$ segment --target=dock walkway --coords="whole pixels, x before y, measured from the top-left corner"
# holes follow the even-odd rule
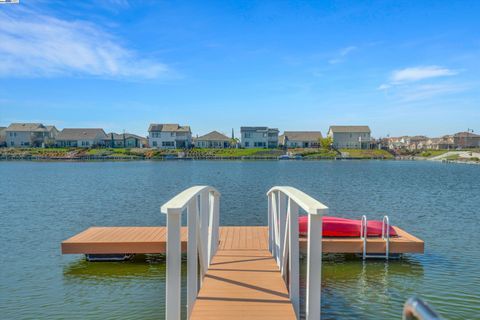
[[[295,313],[285,283],[282,278],[278,267],[268,248],[268,235],[264,227],[230,227],[221,229],[220,234],[220,244],[207,272],[192,311],[191,319],[227,319],[231,320],[238,319],[296,319]]]

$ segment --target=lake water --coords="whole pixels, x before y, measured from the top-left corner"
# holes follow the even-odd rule
[[[383,161],[189,161],[145,162],[0,162],[0,319],[160,319],[164,317],[165,265],[157,256],[140,257],[127,263],[86,263],[81,255],[60,255],[61,241],[93,225],[155,226],[165,224],[165,218],[159,211],[160,205],[187,187],[200,184],[212,185],[221,192],[221,224],[226,225],[267,225],[266,190],[275,185],[289,185],[300,189],[329,206],[331,215],[358,218],[364,213],[371,219],[379,219],[387,213],[392,223],[425,240],[425,255],[406,255],[399,261],[368,261],[342,256],[325,256],[322,285],[322,319],[400,319],[404,301],[412,295],[421,296],[447,319],[480,319],[480,166],[419,162]]]

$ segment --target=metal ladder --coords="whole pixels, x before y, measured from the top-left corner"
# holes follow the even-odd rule
[[[366,215],[362,215],[361,224],[360,237],[363,241],[363,252],[362,256],[363,260],[370,258],[383,258],[388,260],[390,256],[389,241],[390,243],[390,226],[389,219],[387,215],[384,216],[382,222],[382,239],[385,241],[386,245],[385,255],[379,254],[372,254],[368,255],[367,252],[368,224]]]

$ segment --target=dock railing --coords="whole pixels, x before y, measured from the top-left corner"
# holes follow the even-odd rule
[[[299,209],[302,208],[309,215],[308,230],[306,296],[306,310],[305,315],[307,320],[320,320],[321,308],[321,279],[322,257],[322,216],[328,214],[328,207],[299,190],[289,186],[275,186],[268,191],[268,214],[269,236],[269,249],[276,260],[287,285],[289,293],[297,318],[300,318],[299,242],[299,231],[298,221]]]
[[[211,186],[195,186],[185,190],[170,200],[161,207],[161,212],[167,215],[166,284],[166,320],[179,320],[181,316],[181,215],[185,210],[187,214],[187,227],[188,231],[187,252],[187,313],[189,318],[199,290],[198,284],[202,285],[203,278],[217,249],[219,240],[219,227],[220,193]],[[199,264],[200,272],[196,269]],[[200,279],[197,278],[200,273]]]

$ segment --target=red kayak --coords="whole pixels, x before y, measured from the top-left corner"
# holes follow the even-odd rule
[[[323,230],[322,235],[325,237],[360,237],[361,224],[361,220],[356,220],[336,217],[324,216],[323,219]],[[368,220],[367,237],[380,237],[382,234],[382,221],[374,220]],[[308,216],[301,216],[299,219],[299,231],[300,235],[308,235]],[[394,228],[390,226],[390,236],[398,236],[394,229]]]

